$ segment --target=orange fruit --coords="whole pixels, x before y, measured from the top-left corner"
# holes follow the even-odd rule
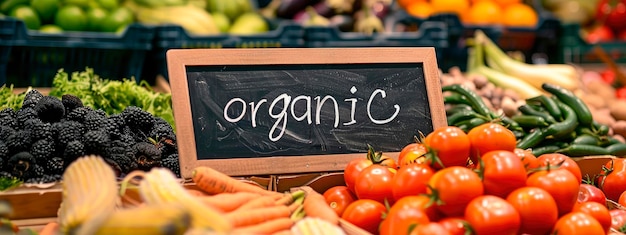
[[[471,6],[469,10],[465,16],[466,23],[483,25],[486,24],[497,24],[501,22],[501,17],[502,11],[501,7],[497,3],[490,1],[482,1],[475,3]]]
[[[406,8],[407,13],[415,17],[422,18],[427,18],[432,14],[433,10],[433,9],[430,3],[426,2],[415,2],[411,4]]]
[[[531,7],[525,4],[521,3],[516,3],[510,5],[505,8],[502,14],[502,23],[507,26],[518,27],[535,27],[538,22],[538,15],[535,10]]]
[[[510,5],[517,4],[524,2],[521,0],[492,0],[495,2],[501,6],[502,8],[506,7]]]
[[[426,2],[429,0],[397,0],[396,2],[401,8],[406,10],[412,4],[418,2]]]
[[[431,0],[431,5],[433,8],[433,14],[438,13],[455,13],[459,15],[463,14],[465,12],[469,9],[470,4],[469,0]]]

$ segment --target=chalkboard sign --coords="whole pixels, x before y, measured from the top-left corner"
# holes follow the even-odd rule
[[[255,175],[339,171],[353,158],[364,157],[368,144],[394,157],[419,132],[428,133],[446,123],[434,49],[430,48],[332,48],[274,49],[189,49],[169,50],[167,56],[178,142],[182,177],[189,178],[194,167],[202,165],[210,166],[230,175]]]

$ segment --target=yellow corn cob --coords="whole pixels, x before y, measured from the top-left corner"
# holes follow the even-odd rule
[[[121,210],[116,211],[108,217],[104,223],[99,226],[94,234],[97,235],[106,235],[110,234],[123,235],[137,235],[141,234],[162,235],[177,235],[184,234],[187,230],[190,224],[190,215],[178,204],[161,204],[159,205],[153,205]]]
[[[222,213],[207,206],[192,195],[188,193],[184,187],[179,183],[172,172],[165,168],[154,168],[147,173],[139,172],[134,172],[128,175],[127,178],[139,175],[143,175],[143,179],[139,182],[139,192],[142,198],[147,205],[155,205],[171,203],[179,203],[191,214],[191,225],[193,229],[210,230],[216,232],[226,232],[231,230],[232,226],[224,217]]]
[[[85,156],[74,161],[65,171],[63,177],[63,183],[62,202],[58,214],[60,228],[63,233],[71,233],[82,234],[80,231],[82,225],[88,222],[94,226],[104,221],[115,209],[119,201],[117,193],[117,183],[114,172],[106,162],[101,158],[97,156]]]
[[[297,235],[345,235],[345,233],[340,227],[322,219],[310,217],[305,217],[296,223],[291,229],[292,234]]]

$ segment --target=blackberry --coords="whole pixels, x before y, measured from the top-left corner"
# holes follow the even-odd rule
[[[61,98],[62,103],[65,109],[65,113],[67,114],[74,110],[74,109],[79,107],[83,107],[83,104],[81,100],[76,96],[69,94],[63,94]]]
[[[178,177],[180,177],[180,171],[179,158],[178,154],[171,154],[161,160],[161,166],[169,169]]]
[[[78,122],[83,123],[85,118],[87,114],[94,111],[94,110],[88,107],[84,106],[85,107],[78,107],[72,110],[71,112],[67,113],[65,118],[70,121],[74,121]]]
[[[57,175],[55,174],[61,175],[63,174],[65,167],[65,163],[63,159],[59,157],[54,157],[52,158],[51,158],[46,161],[44,166],[46,174]]]
[[[13,178],[14,176],[10,173],[6,171],[0,171],[0,177],[7,178]]]
[[[32,108],[33,107],[44,97],[38,90],[33,89],[31,90],[30,90],[26,93],[22,104],[22,108],[28,107]]]
[[[4,142],[0,140],[0,159],[7,160],[9,156],[9,150],[5,143]],[[0,165],[0,169],[4,168],[3,167],[3,165]]]
[[[26,108],[22,108],[18,110],[16,114],[16,118],[18,125],[18,127],[23,128],[24,126],[25,121],[36,118],[38,118],[37,114],[34,108],[28,107]]]
[[[112,154],[105,158],[105,161],[110,165],[117,171],[120,172],[116,175],[120,176],[124,174],[127,174],[132,171],[138,169],[138,166],[136,162],[131,158],[124,154]]]
[[[77,140],[82,140],[84,127],[81,123],[74,121],[65,121],[63,122],[55,123],[53,126],[53,132],[56,132],[56,136],[57,144],[64,148],[67,143]]]
[[[56,182],[61,180],[62,176],[60,175],[43,175],[43,176],[32,178],[29,179],[25,181],[25,183],[34,184],[38,184],[51,183]]]
[[[77,140],[67,143],[63,153],[63,157],[64,161],[68,164],[72,162],[78,158],[85,155],[84,144],[80,141]]]
[[[11,172],[13,176],[23,179],[31,178],[40,172],[35,171],[35,165],[37,165],[36,161],[30,153],[26,152],[20,152],[10,157],[7,165],[7,169]]]
[[[83,137],[83,141],[85,148],[85,154],[96,154],[101,156],[105,154],[110,145],[110,137],[106,131],[100,129],[86,132]]]
[[[0,125],[0,140],[5,141],[9,138],[8,137],[15,133],[15,132],[14,128],[10,127],[11,126]]]
[[[30,152],[35,158],[38,162],[44,162],[45,160],[53,157],[55,152],[55,144],[52,140],[46,139],[41,139],[32,144],[31,149],[30,147]]]
[[[151,138],[152,137],[157,137],[161,138],[164,137],[168,139],[175,140],[176,140],[176,137],[173,128],[169,123],[165,122],[157,122],[153,127],[150,133]]]
[[[51,126],[50,123],[46,123],[42,121],[39,119],[31,119],[24,122],[24,129],[30,131],[32,140],[35,141],[37,140],[51,138],[52,136]]]
[[[29,175],[28,179],[29,178],[41,177],[41,176],[45,175],[45,173],[44,166],[43,168],[40,164],[36,164],[33,166],[32,175]]]
[[[124,118],[121,114],[117,113],[119,114],[115,114],[109,115],[107,119],[112,120],[121,130],[126,124]]]
[[[23,151],[27,151],[30,147],[32,143],[31,135],[30,131],[26,130],[18,130],[20,131],[16,131],[13,135],[9,136],[5,142],[11,153],[15,153]]]
[[[91,131],[100,129],[105,119],[106,121],[106,117],[99,114],[95,112],[88,112],[84,118],[84,119],[83,123],[87,131]]]
[[[62,102],[59,98],[52,96],[45,96],[35,105],[34,109],[41,120],[45,122],[58,122],[64,117],[65,113],[65,108]]]
[[[96,112],[96,113],[101,116],[106,117],[107,115],[107,114],[104,110],[100,109],[98,109],[94,111]]]
[[[139,130],[145,134],[149,134],[151,130],[154,125],[154,119],[153,115],[146,111],[138,107],[134,106],[127,106],[121,113],[127,125],[132,129]]]
[[[113,139],[118,139],[121,137],[122,133],[120,126],[114,121],[116,120],[108,119],[109,118],[102,120],[101,126],[111,137]]]
[[[161,157],[161,152],[156,145],[144,142],[137,142],[133,147],[134,158],[140,170],[148,171],[153,167],[159,165]]]
[[[17,117],[15,110],[11,108],[6,108],[0,111],[0,125],[7,126],[12,128],[16,128],[18,127],[18,123],[16,119],[16,115]]]

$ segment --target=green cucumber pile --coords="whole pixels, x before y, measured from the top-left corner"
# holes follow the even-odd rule
[[[517,148],[524,149],[530,149],[535,156],[550,153],[560,153],[573,157],[596,155],[603,155],[626,156],[626,144],[611,136],[609,126],[594,121],[591,112],[584,102],[570,91],[566,89],[553,84],[544,83],[541,88],[550,95],[540,95],[525,99],[526,103],[518,108],[519,113],[509,118],[490,110],[484,103],[481,97],[463,85],[455,84],[442,87],[444,94],[444,102],[448,108],[446,109],[448,125],[456,126],[467,132],[477,126],[487,122],[498,122],[505,126],[514,133],[517,139]]]

